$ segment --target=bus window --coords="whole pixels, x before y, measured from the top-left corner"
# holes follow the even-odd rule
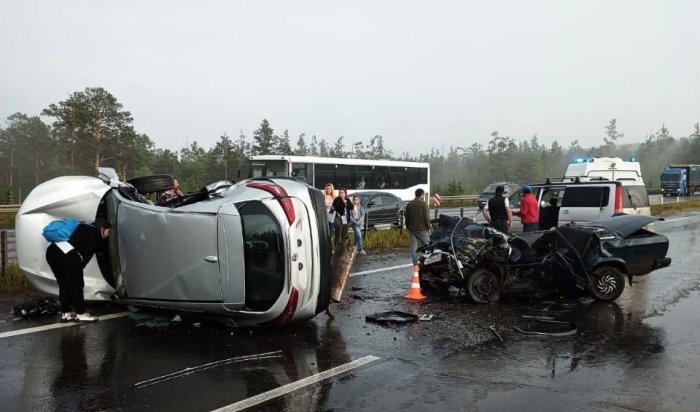
[[[405,175],[406,179],[406,187],[410,187],[415,186],[421,184],[427,184],[427,169],[423,168],[408,168]]]
[[[348,165],[335,165],[336,169],[335,181],[336,183],[336,188],[354,189],[354,183],[352,166]]]
[[[291,176],[299,179],[310,184],[312,180],[308,177],[310,177],[312,173],[311,167],[312,165],[308,163],[293,163],[291,169],[292,171]]]
[[[390,183],[389,178],[389,167],[375,166],[373,172],[372,176],[373,180],[372,188],[381,189],[387,189],[390,187],[386,186]]]
[[[269,177],[288,177],[288,168],[287,170],[288,165],[287,161],[283,160],[279,161],[266,161],[266,168],[264,176]]]
[[[391,187],[389,188],[396,189],[401,189],[406,188],[406,168],[402,167],[391,167],[390,170],[390,177]]]
[[[371,189],[372,174],[372,170],[371,166],[354,166],[355,189],[360,190]]]
[[[329,164],[315,164],[315,179],[314,183],[315,187],[321,190],[324,188],[327,183],[331,183],[337,188],[335,184],[335,165]]]
[[[255,177],[260,177],[264,176],[265,170],[265,165],[266,164],[262,163],[253,162],[251,165],[250,177],[257,178]]]

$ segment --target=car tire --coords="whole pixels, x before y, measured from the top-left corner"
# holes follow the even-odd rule
[[[589,288],[591,294],[596,300],[605,301],[612,301],[618,298],[623,293],[625,286],[625,278],[622,272],[617,268],[610,266],[597,267],[592,273],[591,278],[591,284]]]
[[[497,275],[493,272],[485,268],[478,268],[469,275],[466,281],[466,285],[467,293],[471,300],[477,303],[490,303],[500,301],[501,290]]]
[[[127,180],[127,183],[131,184],[139,193],[149,193],[166,191],[172,189],[174,186],[174,179],[172,175],[168,174],[156,175],[132,178]]]

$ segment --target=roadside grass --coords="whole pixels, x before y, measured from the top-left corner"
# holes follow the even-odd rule
[[[700,209],[700,199],[693,199],[681,202],[676,202],[674,198],[664,198],[664,204],[654,204],[650,206],[652,215],[660,215],[662,216],[675,214],[687,211],[695,210]]]
[[[365,249],[380,250],[384,250],[404,247],[408,249],[409,243],[409,235],[407,230],[390,229],[386,230],[371,230],[367,232],[364,242]]]
[[[0,213],[0,227],[14,227],[14,223],[16,214],[14,213]]]
[[[5,292],[28,291],[35,290],[25,278],[17,265],[11,265],[6,268],[5,274],[0,274],[0,291]]]

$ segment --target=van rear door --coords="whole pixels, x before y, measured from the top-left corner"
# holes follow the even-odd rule
[[[634,214],[651,216],[648,194],[644,185],[622,185],[622,200],[623,212],[627,214]]]
[[[579,186],[568,186],[565,191],[563,197],[559,217],[559,226],[563,225],[567,223],[573,222],[577,224],[581,224],[610,217],[613,213],[614,205],[611,198],[611,185],[583,185]]]

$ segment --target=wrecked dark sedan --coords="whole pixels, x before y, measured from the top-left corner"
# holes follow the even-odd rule
[[[570,225],[539,232],[526,233],[519,236],[508,235],[491,228],[476,224],[469,219],[441,216],[438,225],[431,238],[432,243],[420,249],[419,272],[421,287],[426,294],[443,296],[449,293],[450,288],[464,291],[473,301],[483,303],[498,301],[504,295],[532,295],[541,296],[557,292],[576,297],[591,297],[597,300],[609,301],[618,298],[625,288],[625,273],[629,276],[638,271],[640,267],[649,268],[645,262],[650,260],[654,262],[651,267],[658,268],[668,266],[671,260],[665,256],[669,241],[662,235],[658,235],[641,228],[650,223],[647,216],[633,216],[612,222],[601,221],[586,227]],[[625,241],[633,239],[633,233],[666,245],[657,247],[664,256],[650,258],[631,241],[624,247]],[[619,248],[612,253],[602,246],[605,238],[610,236],[610,228],[617,228],[614,239],[619,241]],[[628,233],[620,227],[629,229],[638,228]],[[646,244],[654,244],[648,239]]]
[[[36,187],[25,199],[16,218],[17,253],[20,270],[33,285],[46,294],[58,295],[57,283],[44,257],[48,243],[42,238],[42,228],[52,220],[71,217],[91,223],[96,217],[105,217],[113,224],[108,252],[90,260],[85,269],[84,297],[89,301],[112,300],[124,303],[219,315],[234,325],[277,325],[306,320],[329,307],[331,283],[330,250],[324,203],[321,192],[305,184],[287,179],[259,178],[232,183],[224,181],[202,188],[166,205],[159,205],[142,193],[165,191],[173,187],[173,177],[168,175],[141,178],[130,183],[120,181],[113,169],[101,168],[99,177],[69,176],[55,178]]]

